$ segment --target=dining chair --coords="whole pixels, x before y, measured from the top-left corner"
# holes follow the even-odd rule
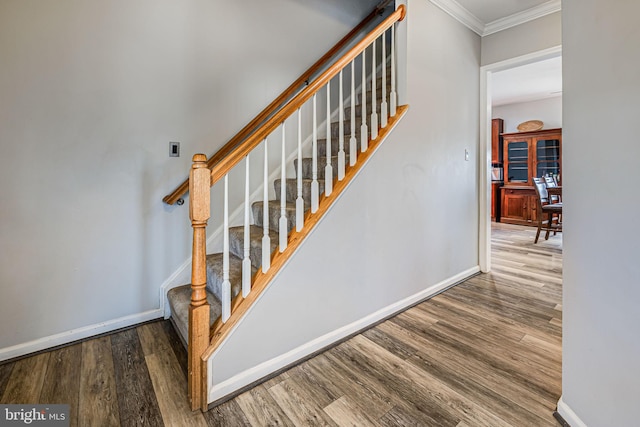
[[[559,219],[556,224],[553,220],[554,215],[558,215],[558,219],[562,214],[562,202],[550,203],[549,195],[547,190],[547,186],[544,178],[533,177],[534,187],[537,195],[538,211],[537,219],[538,221],[538,227],[534,243],[537,243],[543,226],[546,229],[545,240],[548,240],[551,231],[562,231],[562,223]]]
[[[549,194],[549,203],[555,203],[562,202],[561,194],[556,191],[550,190],[548,189],[558,189],[558,182],[555,176],[549,175],[545,175],[544,178],[547,190]],[[562,214],[554,216],[554,222],[559,224],[562,220]],[[554,236],[556,233],[554,230]]]
[[[546,186],[546,188],[553,188],[558,187],[558,183],[555,177],[549,175],[545,175],[544,178]],[[561,198],[557,195],[551,194],[550,197],[550,203],[554,203],[561,202]]]

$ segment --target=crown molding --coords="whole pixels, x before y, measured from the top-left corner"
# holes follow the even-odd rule
[[[479,35],[484,36],[498,32],[533,20],[561,10],[561,0],[552,0],[521,12],[485,24],[474,15],[462,6],[455,0],[429,0],[435,5],[464,25]]]
[[[482,37],[485,26],[485,24],[474,15],[454,0],[429,0],[435,5],[464,25]]]
[[[485,25],[482,36],[488,35],[525,23],[556,12],[561,11],[561,0],[552,0],[537,6],[526,10],[491,22]]]

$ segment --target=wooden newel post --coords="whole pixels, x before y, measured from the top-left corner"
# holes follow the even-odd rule
[[[206,230],[207,222],[210,216],[210,191],[211,173],[207,166],[207,157],[203,154],[195,154],[189,180],[190,208],[189,212],[193,230],[192,267],[191,287],[192,291],[189,312],[188,370],[189,374],[188,382],[190,403],[193,411],[199,408],[206,410],[207,405],[206,388],[206,365],[200,358],[209,345],[210,316],[209,307],[206,297]]]

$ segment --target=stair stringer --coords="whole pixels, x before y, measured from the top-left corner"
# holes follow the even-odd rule
[[[254,280],[254,287],[246,300],[240,300],[235,309],[243,314],[235,319],[231,318],[225,325],[226,329],[213,337],[212,344],[202,358],[207,365],[208,402],[220,401],[250,384],[284,367],[353,332],[350,327],[338,329],[338,334],[332,333],[329,342],[322,336],[295,348],[288,349],[274,360],[270,360],[247,369],[237,367],[237,371],[226,376],[216,365],[216,359],[225,352],[227,343],[236,331],[242,328],[243,322],[255,313],[263,304],[259,303],[262,299],[286,301],[292,299],[279,295],[281,274],[286,274],[285,266],[299,258],[299,249],[307,243],[307,239],[324,219],[327,213],[334,208],[334,204],[354,181],[371,158],[405,114],[408,106],[401,106],[396,117],[390,119],[387,128],[381,129],[377,139],[370,142],[369,149],[364,153],[359,153],[358,163],[348,170],[344,181],[334,183],[334,191],[329,197],[321,196],[319,212],[305,217],[305,228],[299,233],[293,231],[290,237],[288,247],[283,254],[276,251],[270,267],[278,270],[267,277],[259,272]],[[295,304],[304,304],[305,300],[295,300]],[[262,331],[265,336],[271,335],[269,331]],[[279,330],[275,334],[287,333]],[[285,305],[282,310],[288,310]],[[243,302],[246,306],[242,307]]]

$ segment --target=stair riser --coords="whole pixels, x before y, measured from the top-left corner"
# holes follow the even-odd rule
[[[303,179],[312,179],[312,158],[303,158],[302,167],[302,175]],[[324,180],[325,171],[326,163],[326,157],[318,158],[318,169],[317,180]],[[338,166],[338,162],[337,157],[333,157],[331,162],[333,170],[333,176],[335,181],[337,176]],[[348,157],[345,161],[347,167],[349,163]],[[297,170],[297,158],[294,162],[296,166],[296,172]]]
[[[291,178],[286,180],[286,202],[291,203],[295,203],[297,198],[297,179]],[[307,180],[303,179],[302,186],[302,195],[304,202],[305,211],[309,209],[311,200],[311,180]],[[279,179],[274,182],[274,184],[276,195],[276,200],[280,201],[281,180]],[[319,180],[319,193],[324,194],[324,180]]]
[[[171,316],[178,331],[185,343],[188,342],[188,329],[189,307],[191,303],[191,289],[190,284],[171,289],[167,294],[167,297],[171,311]],[[207,292],[207,300],[210,308],[209,312],[211,324],[221,315],[221,306],[220,301],[209,292]]]
[[[355,113],[357,118],[361,117],[362,111],[362,105],[358,103],[355,107]],[[350,120],[351,114],[351,107],[349,106],[350,107],[345,107],[344,114],[345,120]],[[367,111],[368,121],[371,114],[371,106],[370,99],[368,99]],[[377,104],[376,112],[377,112],[379,116],[381,113],[381,104],[379,101]],[[387,101],[389,105],[389,98]]]
[[[326,164],[326,139],[318,139],[318,156],[325,159]],[[332,137],[331,146],[331,152],[332,156],[337,156],[339,151],[339,142],[338,137]],[[347,156],[350,152],[350,134],[344,136],[344,150]],[[361,140],[360,138],[360,134],[358,131],[356,138],[357,148],[360,149],[360,144]]]
[[[252,266],[252,267],[257,268],[262,265],[262,248],[263,228],[254,225],[250,227],[250,235],[249,254]],[[229,228],[229,248],[231,253],[241,259],[244,259],[244,226],[239,226]],[[271,230],[269,234],[270,236],[270,250],[272,254],[275,251],[278,243],[278,237],[277,233]]]
[[[274,200],[269,202],[269,229],[279,233],[279,223],[281,215],[280,203]],[[259,227],[263,227],[263,201],[252,203],[252,210],[255,224]],[[288,206],[285,212],[285,216],[287,219],[287,233],[290,233],[295,227],[296,213],[294,208]]]
[[[219,253],[215,254],[207,255],[207,289],[220,300],[222,300],[221,294],[222,284],[224,280],[223,271],[223,254]],[[229,260],[229,278],[231,285],[231,298],[235,297],[241,290],[242,276],[242,260],[235,256],[230,255]]]
[[[382,89],[382,70],[376,70],[376,89]],[[392,89],[391,88],[391,67],[387,67],[387,92]],[[367,89],[371,91],[371,80],[367,80]],[[368,64],[367,67],[368,69],[370,64]],[[348,90],[351,90],[350,86]]]
[[[376,77],[377,87],[379,90],[382,86],[382,69],[377,67],[376,72]],[[387,89],[389,92],[391,85],[391,68],[389,63],[386,69],[386,75]],[[343,81],[343,85],[345,92],[350,91],[350,81],[347,77]],[[361,74],[357,73],[356,76],[356,85],[359,85],[361,81],[360,79]],[[367,55],[367,70],[370,71],[370,62],[371,58]],[[370,89],[371,85],[371,80],[367,78],[367,88]],[[377,57],[377,62],[379,59]],[[334,83],[332,81],[332,86]],[[358,90],[358,88],[355,89]]]
[[[379,70],[378,73],[376,80],[377,83],[376,88],[376,92],[381,93],[382,89],[382,80],[381,73]],[[391,80],[390,69],[387,70],[386,83],[387,81],[386,90],[387,94],[390,93],[391,89]],[[368,92],[369,93],[370,93],[372,89],[371,85],[371,81],[368,81],[367,84],[366,88]],[[358,89],[357,92],[361,92]]]
[[[367,96],[367,110],[369,114],[371,111],[371,105],[372,93],[371,91],[367,91],[366,98]],[[377,109],[379,109],[379,104],[381,104],[382,98],[383,100],[382,93],[379,91],[376,92],[376,97]],[[362,104],[362,93],[358,94],[357,103],[358,105]],[[389,103],[389,93],[387,93],[387,103]]]
[[[332,147],[334,144],[338,147],[338,140],[340,133],[339,122],[333,122],[331,125]],[[346,143],[351,134],[351,123],[350,119],[348,120],[344,120],[344,125],[345,145],[347,145]],[[358,117],[355,122],[356,138],[358,139],[360,138],[362,121]],[[367,123],[369,122],[369,118],[367,118]]]

